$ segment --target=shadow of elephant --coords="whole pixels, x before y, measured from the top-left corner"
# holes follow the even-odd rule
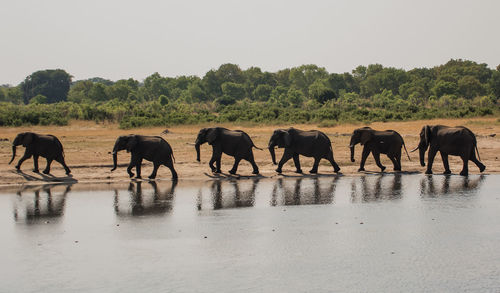
[[[483,181],[486,179],[486,175],[480,175],[479,177],[472,179],[468,176],[463,176],[461,177],[449,175],[444,175],[442,176],[424,176],[420,181],[420,196],[430,198],[445,195],[472,195],[476,194],[479,190]]]
[[[336,187],[336,183],[339,177],[312,178],[309,179],[305,178],[296,178],[293,180],[287,180],[280,177],[274,184],[271,197],[271,206],[284,205],[301,205],[324,204],[331,204],[334,200],[334,195]],[[307,183],[307,181],[312,181],[312,184]]]
[[[171,181],[171,185],[167,190],[162,191],[158,188],[158,184],[154,181],[147,182],[151,185],[152,189],[145,192],[142,187],[143,182],[139,181],[140,182],[130,182],[128,189],[128,197],[121,196],[118,190],[115,189],[114,203],[114,207],[116,215],[125,217],[130,216],[139,216],[162,215],[171,211],[172,210],[175,190],[178,181]]]
[[[50,184],[52,185],[47,185],[32,187],[28,187],[17,192],[18,197],[14,209],[14,217],[16,221],[26,221],[26,223],[33,224],[40,222],[49,222],[50,219],[56,219],[61,217],[64,213],[66,199],[66,195],[71,191],[72,184]],[[56,193],[55,189],[59,187],[64,187],[63,192]]]
[[[368,176],[362,176],[358,178],[354,178],[351,183],[351,202],[370,202],[382,200],[391,200],[400,199],[402,195],[402,175],[399,173],[395,173],[391,175],[380,173],[378,175]]]
[[[254,178],[250,180],[214,180],[211,185],[210,188],[211,208],[215,210],[232,208],[253,207],[255,203],[255,198],[256,190],[259,184],[260,178]],[[203,196],[200,188],[197,200],[197,206],[198,210],[203,210]],[[245,186],[247,183],[251,183],[249,187]]]

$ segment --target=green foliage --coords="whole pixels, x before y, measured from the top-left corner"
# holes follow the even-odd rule
[[[99,122],[108,121],[118,123],[123,128],[198,123],[202,122],[289,123],[315,123],[326,126],[346,122],[368,123],[374,121],[394,121],[451,117],[469,117],[499,114],[500,71],[489,69],[486,65],[459,59],[431,68],[417,68],[407,71],[375,64],[357,67],[350,73],[328,73],[324,68],[313,65],[305,65],[275,72],[263,72],[259,67],[252,67],[245,70],[234,64],[223,64],[218,69],[210,70],[201,78],[194,76],[162,77],[158,72],[150,75],[141,83],[133,79],[125,79],[114,82],[101,78],[94,78],[75,82],[66,90],[72,76],[61,70],[47,70],[34,73],[18,86],[0,86],[0,126],[37,125],[66,125],[70,119],[88,120]],[[56,83],[48,82],[55,76],[62,77]],[[61,95],[66,91],[68,97]]]
[[[46,70],[34,72],[23,81],[20,85],[23,92],[24,104],[29,103],[32,98],[40,94],[46,96],[48,104],[67,100],[68,91],[69,91],[71,83],[71,76],[63,70],[59,69],[54,70]]]

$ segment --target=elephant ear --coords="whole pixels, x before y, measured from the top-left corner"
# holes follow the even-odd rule
[[[126,144],[126,148],[127,152],[129,152],[133,150],[136,146],[138,142],[138,137],[135,135],[133,135],[129,137]]]
[[[211,145],[214,143],[217,138],[218,134],[218,132],[216,128],[211,128],[207,130],[206,137],[207,142]]]
[[[288,131],[284,131],[283,133],[283,137],[285,145],[285,147],[290,147],[292,142],[292,137]]]
[[[427,124],[424,128],[424,133],[425,145],[428,145],[430,143],[431,135],[431,127],[428,125]]]
[[[373,136],[372,132],[368,131],[363,131],[360,138],[360,144],[363,145],[370,141],[372,138],[372,134]]]
[[[22,144],[25,148],[26,147],[32,143],[34,138],[34,134],[29,132],[26,133],[25,132],[22,140]]]

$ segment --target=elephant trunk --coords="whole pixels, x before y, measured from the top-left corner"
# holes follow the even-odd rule
[[[425,160],[425,154],[426,148],[422,147],[419,147],[419,153],[420,163],[423,168],[425,165],[424,158]]]
[[[197,155],[196,161],[197,160],[199,163],[200,161],[200,143],[198,142],[195,143],[195,147]]]
[[[355,147],[354,145],[350,145],[350,156],[351,162],[355,162],[354,154],[355,152]]]
[[[275,151],[274,146],[269,146],[269,150],[272,160],[272,161],[274,165],[277,165],[275,154]]]
[[[113,168],[110,170],[113,171],[117,168],[117,151],[113,151],[112,156],[113,154]]]
[[[12,157],[9,163],[10,165],[14,159],[16,155],[16,146],[14,143],[12,146]]]

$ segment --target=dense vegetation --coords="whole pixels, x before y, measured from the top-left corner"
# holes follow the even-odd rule
[[[72,82],[70,75],[63,70],[46,70],[33,73],[17,86],[1,86],[0,91],[0,126],[37,125],[66,125],[70,119],[118,122],[122,128],[198,123],[203,122],[308,123],[319,123],[326,126],[344,122],[422,119],[441,117],[469,117],[495,114],[499,113],[500,83],[500,66],[491,70],[487,65],[465,60],[451,60],[445,64],[431,68],[417,68],[407,71],[375,64],[367,66],[359,66],[350,73],[329,73],[323,68],[313,65],[305,65],[272,73],[253,67],[243,71],[235,64],[223,64],[216,70],[210,70],[202,78],[195,76],[163,77],[156,72],[141,82],[133,79],[121,80],[114,82],[100,78]]]

